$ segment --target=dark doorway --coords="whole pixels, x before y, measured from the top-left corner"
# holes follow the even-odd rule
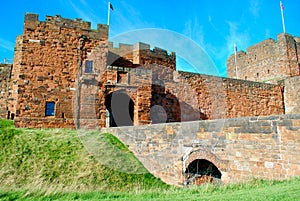
[[[204,159],[197,159],[195,160],[189,164],[185,172],[185,176],[187,180],[187,184],[199,184],[211,182],[215,179],[221,179],[222,174],[221,173],[215,165],[209,161]]]
[[[118,91],[111,93],[106,96],[105,103],[106,109],[108,110],[109,122],[109,126],[112,127],[129,126],[133,126],[134,112],[134,103],[132,100],[125,92],[121,91]]]

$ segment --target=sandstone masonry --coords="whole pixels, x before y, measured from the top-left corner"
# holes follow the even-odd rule
[[[156,47],[151,49],[150,45],[140,42],[134,45],[124,44],[114,44],[108,41],[108,26],[99,24],[97,30],[91,30],[90,23],[77,19],[73,20],[63,18],[59,16],[47,16],[45,21],[38,21],[38,15],[29,13],[25,15],[24,33],[17,37],[13,67],[11,72],[10,93],[6,93],[7,99],[8,118],[14,118],[16,127],[84,127],[93,128],[98,127],[127,126],[162,123],[228,118],[248,116],[260,116],[284,114],[286,109],[290,114],[296,112],[296,110],[287,110],[288,105],[297,102],[297,96],[289,88],[296,85],[291,82],[280,82],[272,84],[230,78],[226,78],[176,71],[176,54]],[[267,41],[248,50],[248,55],[256,54],[260,56],[257,61],[263,62],[263,56],[258,52],[271,45],[276,46],[279,53],[281,48],[286,47],[286,41],[294,42],[288,34],[279,35],[278,42]],[[273,60],[274,66],[280,66],[287,63],[291,66],[296,66],[288,58],[276,63],[277,56],[267,58]],[[232,56],[228,61],[228,72],[232,72]],[[293,61],[298,59],[290,53],[290,57]],[[266,51],[267,55],[272,55],[271,51]],[[256,62],[250,65],[256,66]],[[285,105],[285,101],[291,101]],[[291,76],[286,74],[282,77]],[[246,73],[251,73],[251,69]],[[247,63],[246,59],[243,63]]]
[[[300,157],[299,153],[300,149],[300,139],[299,135],[300,123],[300,117],[297,113],[296,115],[285,115],[258,117],[247,117],[227,119],[164,124],[139,126],[134,128],[133,127],[113,128],[102,129],[102,132],[107,132],[112,133],[128,146],[151,173],[160,178],[166,183],[176,185],[187,185],[187,179],[189,174],[193,174],[201,172],[202,164],[209,163],[214,164],[221,175],[220,180],[225,183],[251,180],[253,177],[267,179],[284,179],[294,176],[300,176]],[[191,167],[196,160],[201,160],[197,172]]]
[[[229,78],[225,78],[178,71],[176,69],[176,54],[141,42],[133,45],[123,44],[116,45],[108,41],[108,26],[99,24],[96,30],[92,30],[89,22],[85,22],[80,19],[65,19],[58,15],[46,17],[46,21],[38,21],[38,15],[27,13],[25,19],[23,35],[17,37],[13,65],[0,65],[0,92],[0,117],[14,119],[16,127],[47,128],[51,127],[70,128],[103,128],[102,132],[111,132],[124,142],[139,158],[148,170],[169,184],[186,185],[191,182],[191,178],[208,171],[207,175],[212,175],[224,182],[238,181],[247,179],[252,175],[267,178],[285,178],[300,174],[299,157],[299,108],[300,100],[298,96],[300,89],[299,62],[298,58],[299,38],[286,34],[279,34],[277,41],[269,39],[247,49],[247,53],[238,51],[236,62],[233,54],[227,61]],[[107,129],[103,127],[118,127]]]
[[[11,92],[11,71],[12,65],[8,64],[0,64],[0,104],[0,118],[6,118],[9,116],[8,111],[8,106],[9,102],[8,97]]]
[[[246,52],[242,51],[237,52],[236,59],[234,54],[229,57],[227,61],[227,76],[232,78],[236,78],[240,79],[263,82],[268,82],[275,83],[286,78],[300,75],[300,59],[299,61],[300,38],[288,34],[282,33],[277,36],[277,42],[273,39],[268,39],[263,41],[248,48]]]

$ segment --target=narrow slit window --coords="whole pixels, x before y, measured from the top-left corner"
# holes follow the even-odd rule
[[[93,73],[93,61],[87,60],[86,59],[85,66],[85,73]]]
[[[55,103],[53,102],[46,102],[45,115],[46,116],[54,116]]]

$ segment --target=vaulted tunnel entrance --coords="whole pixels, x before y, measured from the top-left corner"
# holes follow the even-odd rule
[[[105,100],[105,104],[107,111],[107,122],[109,127],[132,126],[133,126],[134,108],[134,103],[130,97],[124,92],[120,91],[116,91],[107,95]]]
[[[206,183],[210,183],[214,181],[215,180],[220,180],[222,175],[221,173],[215,165],[211,162],[207,160],[203,159],[196,159],[189,164],[185,172],[185,184],[188,185],[193,185],[191,184],[200,185]]]

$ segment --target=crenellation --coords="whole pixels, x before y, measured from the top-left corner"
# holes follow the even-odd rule
[[[110,51],[115,54],[119,55],[120,57],[124,57],[126,55],[131,55],[132,58],[133,50],[133,45],[121,43],[119,43],[117,47],[114,45],[117,45],[112,42],[109,42],[108,45],[109,51]]]
[[[275,83],[280,80],[284,79],[288,77],[298,76],[300,72],[298,66],[300,65],[298,57],[298,47],[295,43],[295,37],[288,34],[279,34],[277,37],[277,42],[273,39],[267,39],[248,48],[246,53],[240,51],[237,53],[236,62],[234,54],[229,57],[227,61],[227,76],[234,78],[250,80],[254,81]]]
[[[125,127],[131,135],[116,135],[121,140],[129,140],[129,136],[135,137],[128,144],[130,149],[138,148],[136,154],[150,171],[170,184],[186,184],[186,178],[190,165],[200,158],[212,163],[222,176],[222,181],[236,181],[235,178],[247,179],[250,175],[266,177],[282,178],[300,174],[300,168],[296,167],[300,159],[294,154],[299,150],[289,144],[299,142],[299,114],[299,107],[300,79],[299,72],[300,68],[298,52],[300,44],[300,38],[285,34],[279,34],[276,40],[268,39],[237,53],[235,62],[235,55],[231,55],[227,60],[228,70],[228,78],[178,71],[176,69],[176,54],[155,46],[152,50],[149,44],[140,42],[134,45],[120,43],[116,48],[112,42],[108,42],[108,26],[99,24],[96,30],[91,30],[91,24],[80,19],[70,20],[57,15],[46,17],[46,21],[38,21],[38,14],[26,14],[23,35],[17,37],[16,42],[13,65],[0,66],[0,117],[13,119],[16,127],[45,128],[53,127],[64,128],[80,128],[95,129],[107,127]],[[159,154],[162,149],[171,153],[159,163],[156,157],[149,157],[152,153]],[[137,126],[138,132],[132,133],[132,126]],[[113,133],[119,129],[109,129]],[[141,145],[142,137],[147,137]],[[158,124],[149,126],[144,124]],[[138,138],[132,135],[139,134]]]
[[[283,90],[287,86],[291,88],[292,84],[284,85],[284,82],[269,84],[260,82],[264,74],[287,76],[279,73],[280,69],[272,68],[276,63],[285,64],[284,68],[290,69],[290,74],[295,72],[289,67],[295,64],[297,52],[292,48],[299,44],[292,36],[285,34],[279,34],[278,41],[268,39],[247,49],[247,52],[241,51],[237,52],[238,79],[217,77],[193,73],[176,71],[176,53],[157,47],[152,48],[149,44],[140,42],[133,45],[121,43],[117,45],[108,41],[108,25],[98,25],[98,30],[90,30],[90,23],[86,23],[79,19],[72,20],[63,18],[59,15],[46,17],[46,21],[38,21],[38,14],[26,14],[25,21],[31,28],[25,28],[23,35],[17,37],[14,62],[11,75],[12,77],[10,99],[8,110],[11,114],[9,118],[17,117],[18,126],[35,126],[36,122],[31,125],[21,119],[25,118],[46,119],[58,119],[62,117],[74,120],[74,127],[89,119],[93,122],[88,127],[98,122],[100,127],[108,126],[106,116],[112,109],[107,101],[115,93],[125,97],[127,94],[133,105],[130,110],[132,119],[125,125],[139,125],[151,123],[187,121],[252,116],[285,114],[284,97],[289,97],[291,106],[297,101],[295,95]],[[228,72],[235,74],[234,55],[228,57]],[[45,115],[45,108],[47,103],[55,105],[54,116]],[[151,111],[153,107],[160,116],[156,119],[151,119]],[[116,126],[112,116],[109,124]],[[44,126],[52,125],[43,120]]]
[[[46,23],[51,23],[56,25],[57,26],[65,28],[74,28],[86,30],[91,30],[91,24],[90,22],[82,21],[82,19],[78,18],[75,19],[75,20],[64,18],[63,19],[60,15],[57,15],[53,16],[46,16]]]
[[[97,26],[97,30],[92,30],[91,28],[91,24],[90,22],[82,21],[82,20],[78,18],[74,20],[65,18],[63,18],[59,15],[51,16],[46,16],[46,21],[39,21],[38,18],[38,14],[26,13],[25,18],[24,29],[24,33],[27,33],[27,31],[31,32],[35,30],[34,34],[32,39],[37,38],[43,36],[49,32],[47,30],[45,34],[45,30],[49,29],[52,32],[57,34],[59,36],[62,30],[60,29],[73,29],[77,30],[83,34],[81,35],[77,35],[77,37],[81,37],[83,35],[96,40],[106,40],[108,35],[108,26],[103,24],[98,24]],[[76,35],[76,32],[70,32],[69,35]]]

